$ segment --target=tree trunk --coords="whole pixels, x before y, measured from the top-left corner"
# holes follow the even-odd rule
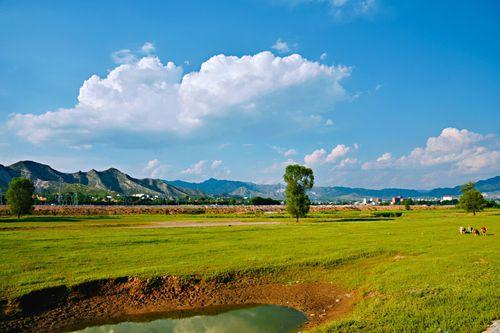
[[[476,215],[476,211],[474,209],[473,211],[473,215],[475,216]]]
[[[297,215],[296,217],[296,223],[300,222],[299,221],[299,217]]]

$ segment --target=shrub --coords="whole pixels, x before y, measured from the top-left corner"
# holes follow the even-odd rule
[[[373,215],[375,217],[383,217],[387,218],[394,217],[400,217],[404,214],[401,212],[374,212]]]

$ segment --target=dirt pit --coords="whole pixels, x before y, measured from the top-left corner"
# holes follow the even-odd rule
[[[330,283],[300,283],[299,281],[289,284],[268,283],[262,278],[234,277],[231,281],[209,280],[196,277],[183,278],[168,276],[144,280],[134,277],[95,281],[81,284],[68,289],[64,286],[35,291],[16,299],[3,302],[0,323],[0,331],[5,332],[31,331],[36,332],[57,332],[82,329],[88,326],[121,321],[121,318],[152,313],[164,313],[184,311],[206,311],[206,309],[240,305],[273,304],[291,307],[303,312],[309,318],[306,327],[314,327],[340,317],[351,310],[355,295],[342,290]]]

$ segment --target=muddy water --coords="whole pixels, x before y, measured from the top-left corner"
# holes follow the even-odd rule
[[[231,332],[248,333],[285,333],[298,332],[301,326],[305,324],[306,320],[306,316],[297,310],[281,306],[271,305],[260,305],[256,306],[230,310],[216,314],[212,313],[207,314],[201,313],[187,317],[179,318],[166,317],[160,318],[156,315],[154,319],[149,318],[135,319],[129,318],[128,321],[124,321],[119,323],[88,327],[74,332],[87,333],[100,333],[163,332],[181,333],[196,332],[207,332],[227,333]]]

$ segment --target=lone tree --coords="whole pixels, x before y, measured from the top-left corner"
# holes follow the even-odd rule
[[[487,203],[481,193],[475,187],[475,182],[470,182],[461,186],[461,190],[462,194],[459,199],[458,207],[462,208],[467,212],[472,212],[474,216],[477,211],[483,210]]]
[[[6,197],[11,213],[15,214],[19,219],[21,215],[30,213],[32,211],[34,202],[33,196],[34,190],[34,186],[32,182],[28,179],[20,177],[21,178],[14,178],[10,181],[8,189],[6,193]]]
[[[404,207],[405,205],[405,210],[411,210],[411,205],[413,204],[413,200],[409,198],[408,199],[404,199],[403,202]]]
[[[313,171],[309,168],[299,165],[287,165],[283,180],[287,183],[286,194],[286,209],[289,214],[296,218],[296,222],[298,222],[300,217],[305,217],[309,211],[310,205],[310,200],[306,193],[306,191],[312,188],[314,184],[314,178]]]

